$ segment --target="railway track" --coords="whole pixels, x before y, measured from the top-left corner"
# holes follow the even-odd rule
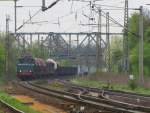
[[[104,110],[117,113],[146,113],[150,111],[150,108],[138,106],[137,105],[133,105],[121,102],[110,100],[112,99],[101,98],[93,97],[80,94],[76,94],[68,92],[55,90],[46,88],[32,83],[30,82],[22,82],[19,84],[23,87],[36,92],[42,94],[43,94],[47,96],[51,96],[56,97],[62,99],[66,101],[69,101],[77,103],[81,105],[93,107],[101,110]]]
[[[92,92],[97,93],[104,98],[108,98],[112,100],[113,101],[119,100],[120,102],[122,99],[122,102],[130,104],[138,105],[142,107],[150,107],[150,97],[149,95],[139,94],[132,93],[128,92],[119,91],[111,90],[103,89],[93,88],[87,87],[76,85],[66,81],[62,81],[60,80],[57,82],[59,82],[63,84],[68,87],[68,86],[72,89],[76,89],[82,91],[86,93],[88,92]]]
[[[0,100],[0,102],[1,108],[2,106],[5,110],[6,109],[11,113],[26,113],[22,111],[17,109],[11,105],[2,100]],[[6,113],[8,113],[7,111]]]

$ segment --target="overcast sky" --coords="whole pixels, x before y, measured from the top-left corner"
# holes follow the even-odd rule
[[[89,2],[75,2],[64,0],[62,0],[53,7],[45,12],[40,12],[33,18],[32,22],[35,22],[46,21],[48,22],[37,24],[27,24],[21,29],[17,32],[67,32],[81,32],[88,31],[89,27],[87,26],[83,26],[83,24],[88,24],[89,20],[86,16],[93,16],[96,19],[90,23],[97,23],[97,19],[98,17],[96,13],[94,13],[90,15],[89,6]],[[41,8],[42,0],[19,0],[17,3],[18,6],[35,6],[33,7],[27,7],[17,8],[17,25],[18,27],[23,24],[23,22],[27,20],[30,16],[28,15],[32,15],[36,12]],[[101,8],[106,12],[110,11],[110,16],[122,24],[123,24],[123,19],[124,13],[123,15],[124,10],[105,10],[108,9],[117,9],[114,7],[107,7],[109,6],[124,7],[124,0],[102,0],[104,1],[99,1],[95,3],[101,5]],[[2,1],[0,0],[0,27],[0,31],[5,31],[5,26],[6,15],[10,15],[10,31],[14,33],[14,3],[10,1],[11,2]],[[141,6],[145,6],[143,7],[149,8],[150,6],[146,6],[145,4],[150,4],[150,0],[129,0],[129,7],[132,8],[138,8]],[[116,28],[111,29],[111,31],[115,32],[119,32],[123,29],[119,28],[114,27]],[[46,6],[47,6],[53,2],[55,0],[46,0]],[[90,29],[92,31],[97,31],[97,27],[95,26]],[[101,23],[105,23],[105,19],[103,17],[103,22]],[[133,12],[134,11],[130,11],[130,16]]]

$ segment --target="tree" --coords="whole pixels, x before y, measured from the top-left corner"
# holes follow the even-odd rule
[[[129,51],[130,58],[129,56],[130,60],[130,73],[135,74],[133,75],[138,75],[138,69],[139,69],[138,65],[139,61],[138,63],[139,54],[138,51],[139,45],[137,44],[139,44],[138,40],[139,42],[138,36],[137,38],[139,29],[139,15],[138,13],[134,13],[129,20],[129,31],[137,35],[137,36],[133,35],[134,34],[129,33],[129,47],[130,53]],[[150,19],[146,17],[144,17],[144,24],[143,22],[144,26],[144,75],[150,75],[150,59],[149,61],[150,57],[150,42],[149,44],[150,38]]]
[[[111,47],[111,56],[112,68],[114,69],[111,69],[115,72],[121,72],[122,70],[122,64],[123,50],[122,52],[123,48],[122,50],[123,46],[123,38],[121,37],[114,36],[116,37],[112,37],[111,40],[110,49]]]

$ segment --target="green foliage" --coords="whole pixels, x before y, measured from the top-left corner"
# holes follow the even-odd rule
[[[128,84],[131,89],[131,90],[135,90],[137,88],[137,84],[135,80],[129,80],[129,83]]]
[[[9,37],[9,43],[10,41],[9,46],[9,71],[10,75],[9,78],[14,78],[16,70],[16,66],[17,54],[17,49],[15,41],[15,38],[13,36],[9,35],[5,35],[4,33],[0,33],[0,82],[6,79],[6,76],[4,76],[5,72],[5,59],[6,49],[8,50],[6,47],[6,39],[7,41]],[[7,60],[8,62],[8,59]]]
[[[150,27],[148,27],[145,32],[144,37],[147,37],[147,40],[145,41],[150,41]]]
[[[65,88],[64,85],[56,81],[54,82],[52,82],[49,86],[49,88],[60,90],[63,88]]]
[[[120,37],[114,36],[116,37],[112,37],[111,44],[110,43],[111,53],[111,61],[113,65],[112,66],[112,70],[115,72],[121,72],[122,71],[121,67],[122,63],[123,51],[122,52],[123,48],[122,50],[123,46],[123,39],[124,38]]]
[[[2,79],[4,74],[5,66],[4,68],[5,64],[4,66],[5,62],[5,50],[4,41],[3,34],[0,34],[0,79]]]
[[[139,65],[138,67],[139,55],[139,36],[138,38],[139,32],[139,15],[138,13],[134,13],[129,19],[129,28],[128,28],[130,32],[128,32],[128,36],[129,52],[130,69],[130,73],[135,74],[133,75],[138,75]],[[114,36],[116,37],[112,37],[111,44],[111,61],[113,65],[112,66],[112,71],[117,72],[122,72],[122,68],[123,48],[122,37],[118,37]],[[144,17],[144,50],[144,75],[150,75],[150,51],[149,53],[150,45],[150,26],[150,20],[148,18]]]
[[[102,71],[102,70],[98,68],[98,70],[97,68],[95,73],[92,74],[95,75],[99,75]]]
[[[139,34],[139,14],[137,13],[133,13],[135,14],[132,14],[131,18],[129,20],[129,28],[128,26],[129,31],[137,35]],[[130,50],[135,47],[138,43],[138,37],[130,33],[128,33],[129,39],[128,37],[129,42],[128,40],[129,46],[129,48]]]
[[[32,43],[32,47],[27,47],[26,50],[27,52],[32,53],[33,56],[36,57],[41,58],[45,58],[45,54],[46,53],[49,53],[46,51],[44,54],[44,52],[43,48],[39,46],[37,41],[36,41]],[[42,51],[41,52],[41,50],[42,50]]]
[[[5,62],[5,52],[3,44],[0,43],[0,76],[3,76],[1,75],[5,72],[3,72],[4,70],[4,65],[3,65]]]
[[[132,74],[134,75],[138,75],[138,47],[136,47],[131,50],[133,51],[130,51],[130,72],[134,73]]]
[[[61,66],[69,66],[71,64],[70,61],[66,60],[60,60],[59,63]]]
[[[129,33],[129,42],[130,58],[130,73],[133,73],[134,75],[138,75],[139,66],[138,65],[139,61],[138,63],[139,57],[139,43],[138,41],[139,37],[135,37],[135,36]],[[150,75],[150,53],[149,48],[150,50],[150,42],[149,44],[150,38],[150,20],[145,17],[144,18],[144,75]],[[132,32],[136,34],[138,34],[139,24],[139,15],[138,13],[134,13],[129,20],[129,30]]]
[[[102,82],[98,80],[86,80],[82,79],[84,80],[80,79],[74,79],[73,78],[72,83],[83,86],[95,88],[107,88],[109,87],[111,89],[121,91],[130,92],[142,94],[148,94],[148,95],[150,94],[150,90],[149,88],[145,88],[137,86],[135,81],[134,81],[128,84],[131,84],[129,85],[125,85],[115,84],[111,84],[111,86],[107,83]]]

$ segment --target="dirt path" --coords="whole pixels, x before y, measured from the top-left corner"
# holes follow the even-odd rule
[[[13,97],[14,97],[21,102],[29,106],[34,109],[43,113],[66,113],[66,112],[53,106],[52,106],[45,104],[42,103],[38,101],[31,97],[22,95],[13,95]]]

